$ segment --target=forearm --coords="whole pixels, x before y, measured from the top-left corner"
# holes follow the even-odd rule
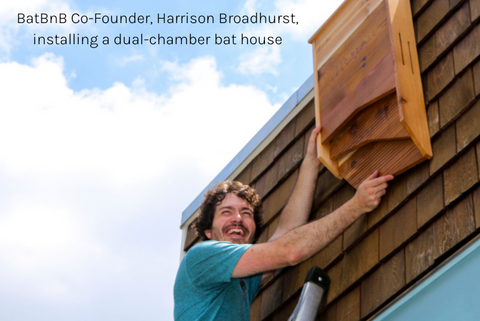
[[[331,242],[362,215],[375,209],[378,205],[382,196],[386,194],[387,182],[393,179],[393,176],[389,175],[378,177],[378,171],[376,171],[360,185],[352,199],[330,214],[318,220],[296,228],[288,232],[285,232],[283,236],[271,242],[257,244],[250,247],[243,255],[238,262],[232,274],[233,277],[242,277],[281,268],[290,265],[295,265],[307,259],[325,247]],[[311,202],[308,204],[308,211],[310,211]]]
[[[299,227],[285,234],[278,242],[281,242],[280,246],[288,248],[290,255],[290,265],[295,265],[309,258],[332,242],[338,236],[361,216],[364,212],[354,206],[351,200],[330,214],[318,220]]]
[[[247,250],[242,256],[238,262],[231,276],[237,278],[274,270],[288,266],[295,265],[307,259],[325,247],[339,235],[359,217],[363,212],[352,205],[350,200],[341,207],[330,214],[318,220],[296,228],[290,231],[275,241],[254,245]]]
[[[315,159],[305,158],[300,169],[300,172],[293,192],[281,215],[278,227],[270,240],[272,241],[281,237],[286,233],[291,230],[307,223],[311,209],[314,195],[318,171],[320,166],[319,162]]]
[[[360,185],[352,199],[330,214],[321,219],[304,226],[298,227],[290,233],[285,234],[281,241],[284,242],[284,246],[293,246],[289,249],[293,254],[292,261],[298,263],[307,259],[330,243],[356,220],[363,214],[373,210],[378,206],[382,196],[385,195],[388,181],[393,179],[393,175],[387,175],[382,177],[378,177],[378,171],[376,171]]]

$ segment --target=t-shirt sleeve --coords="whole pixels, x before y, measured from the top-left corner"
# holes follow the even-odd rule
[[[187,272],[193,284],[198,287],[214,287],[221,283],[230,282],[232,273],[238,261],[243,254],[252,244],[244,244],[240,245],[227,242],[205,241],[196,245],[188,251],[186,258]]]
[[[257,295],[260,289],[260,285],[262,278],[263,274],[261,273],[248,277],[249,287],[248,285],[249,292],[249,296],[251,301],[253,301]]]

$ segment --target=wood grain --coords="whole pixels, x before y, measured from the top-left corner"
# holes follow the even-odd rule
[[[330,154],[330,148],[329,144],[322,144],[322,133],[320,132],[317,137],[316,141],[317,145],[317,152],[318,158],[323,165],[337,178],[342,179],[338,170],[338,166],[337,162],[331,159]],[[316,126],[320,125],[321,123],[320,105],[320,101],[315,94],[315,118]],[[319,85],[317,77],[313,77],[314,79],[314,90],[317,94],[319,91]],[[314,70],[316,70],[317,62],[317,57],[315,54],[315,43],[313,46],[313,50]]]
[[[448,210],[443,216],[433,223],[434,243],[434,259],[436,259],[456,245],[475,230],[474,214],[472,196],[473,195],[469,194],[452,208]]]
[[[358,27],[374,10],[379,4],[383,3],[383,0],[364,0],[360,1],[356,0],[348,0],[343,2],[340,6],[309,40],[309,43],[313,44],[314,56],[321,57],[314,66],[315,70],[318,70],[338,48]]]
[[[360,286],[358,286],[339,299],[337,303],[337,321],[356,321],[360,319]]]
[[[336,51],[317,72],[319,84],[318,92],[320,112],[322,116],[322,143],[327,142],[340,130],[342,126],[364,107],[395,89],[393,58],[390,46],[386,45],[389,41],[388,26],[385,7],[382,3],[367,18],[357,29]]]
[[[387,10],[389,18],[388,23],[390,31],[392,44],[395,55],[395,79],[401,120],[410,136],[422,155],[428,159],[432,157],[432,152],[425,105],[424,100],[418,56],[411,12],[410,1],[406,0],[385,0],[387,4]]]
[[[408,239],[415,234],[417,230],[416,225],[416,208],[417,210],[416,198],[414,197],[405,204],[382,224],[379,226],[380,240],[380,244],[379,249],[380,259],[382,259],[398,248],[400,246]],[[400,225],[403,228],[399,228]]]
[[[358,188],[359,185],[376,170],[380,170],[380,175],[384,175],[391,174],[395,176],[418,164],[425,159],[410,139],[399,140],[383,142],[374,142],[358,149],[352,154],[346,156],[339,168],[341,174],[353,187]]]
[[[309,41],[313,45],[315,106],[316,124],[322,126],[322,131],[317,138],[318,159],[338,178],[344,178],[355,188],[377,168],[384,174],[399,174],[432,156],[432,150],[424,100],[410,5],[409,0],[346,0],[332,16],[315,34]]]
[[[343,130],[336,136],[332,139],[330,147],[331,155],[333,159],[337,160],[353,150],[361,147],[374,141],[410,138],[400,121],[396,93],[392,94],[373,104],[364,110],[345,126]]]
[[[391,258],[370,275],[363,280],[361,284],[361,317],[363,318],[401,289],[405,284],[405,266],[404,251],[403,249]]]
[[[434,178],[429,181],[427,185],[420,190],[417,196],[417,227],[420,228],[428,222],[441,211],[444,209],[444,198],[443,179],[443,175],[439,174]]]
[[[433,231],[433,227],[431,226],[424,231],[414,240],[408,244],[405,248],[406,277],[406,283],[411,281],[432,265],[434,263],[433,250],[434,246]]]

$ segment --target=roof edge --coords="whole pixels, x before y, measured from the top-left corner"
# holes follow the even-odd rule
[[[203,199],[203,195],[217,182],[227,179],[235,170],[239,166],[245,161],[248,157],[270,134],[308,94],[314,88],[313,73],[290,97],[280,108],[255,135],[240,151],[201,192],[182,213],[180,228],[182,228],[183,224],[193,215],[200,206]]]

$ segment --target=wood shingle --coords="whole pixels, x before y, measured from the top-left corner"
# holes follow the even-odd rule
[[[414,197],[406,203],[380,226],[379,230],[380,232],[380,242],[379,251],[380,259],[382,259],[391,253],[416,233],[417,228],[416,227],[416,198]]]
[[[295,307],[307,271],[314,265],[324,268],[331,279],[331,285],[316,320],[366,320],[403,291],[409,289],[430,271],[444,261],[457,249],[478,233],[480,226],[480,130],[478,123],[480,115],[480,0],[411,0],[428,118],[429,133],[432,143],[433,157],[398,176],[391,182],[377,209],[363,216],[325,248],[301,264],[282,270],[264,286],[252,306],[251,320],[286,320]],[[266,228],[259,241],[265,243],[274,232],[282,209],[286,204],[296,183],[301,162],[305,156],[311,131],[314,127],[314,101],[312,98],[249,165],[236,178],[245,183],[252,182],[263,199]],[[322,166],[317,180],[310,220],[320,219],[341,206],[353,196],[355,191],[347,182],[338,179]],[[195,241],[194,233],[189,229],[187,237],[190,247]]]
[[[431,100],[441,92],[454,78],[455,74],[454,70],[453,53],[450,52],[442,59],[431,69],[427,73],[427,85],[426,96],[427,100]]]
[[[445,205],[447,205],[454,201],[471,187],[478,182],[478,172],[475,152],[475,148],[472,146],[467,152],[459,157],[455,162],[444,171],[444,197]]]
[[[448,48],[470,25],[470,8],[467,0],[456,13],[452,16],[437,30],[435,34],[436,40],[436,53],[439,54]]]
[[[461,151],[466,147],[480,135],[480,126],[472,126],[471,122],[480,119],[480,99],[475,104],[468,109],[461,117],[457,119],[456,124],[457,151]]]
[[[455,74],[461,73],[463,69],[467,67],[472,61],[480,55],[480,41],[477,40],[480,39],[480,25],[477,25],[454,47],[453,52],[455,64]]]
[[[405,267],[404,252],[403,249],[383,264],[371,274],[364,279],[361,284],[361,318],[365,317],[368,315],[388,299],[392,295],[401,289],[405,284]]]
[[[449,12],[450,8],[449,0],[436,0],[431,3],[417,18],[416,25],[416,34],[417,42],[422,41],[426,35],[430,33],[434,28],[445,16]]]
[[[444,209],[443,188],[443,175],[440,173],[430,180],[419,192],[417,196],[417,228],[419,229],[428,222],[442,210]]]
[[[405,262],[406,282],[409,283],[423,272],[433,265],[434,261],[433,248],[434,248],[433,227],[431,226],[423,231],[412,241],[405,247]]]
[[[459,115],[475,98],[472,73],[470,68],[463,73],[443,95],[439,99],[440,126],[443,128]]]
[[[475,230],[472,196],[468,195],[452,208],[447,210],[446,214],[443,215],[433,223],[434,247],[434,259],[436,259],[455,246],[466,237]]]
[[[432,137],[437,133],[439,132],[440,128],[439,121],[438,100],[436,100],[430,104],[427,108],[427,113],[429,128],[429,132],[431,137]]]
[[[436,137],[432,141],[433,156],[429,163],[430,165],[430,176],[432,176],[441,168],[451,159],[456,155],[456,145],[455,128],[455,124],[451,124],[448,128],[444,130]]]

